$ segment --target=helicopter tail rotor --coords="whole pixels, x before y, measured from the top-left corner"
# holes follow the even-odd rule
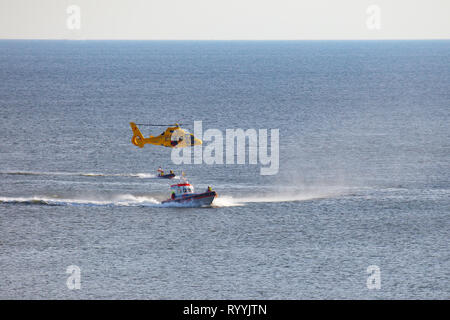
[[[138,128],[134,122],[130,122],[130,125],[133,132],[133,136],[131,140],[131,141],[134,145],[139,147],[142,148],[144,147],[144,138],[141,132]]]

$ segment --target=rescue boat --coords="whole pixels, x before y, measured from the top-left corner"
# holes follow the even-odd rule
[[[158,171],[157,177],[159,178],[168,179],[173,179],[175,177],[175,173],[171,170],[170,169],[170,173],[166,174],[164,172],[160,166],[157,171]]]
[[[177,184],[171,185],[170,189],[172,190],[171,196],[172,197],[168,199],[161,202],[164,203],[177,203],[195,207],[210,206],[217,195],[216,191],[213,191],[210,186],[205,192],[201,193],[195,193],[194,188],[189,182],[185,181],[185,182]]]
[[[168,179],[172,179],[176,176],[175,175],[174,173],[170,173],[168,174],[159,174],[158,173],[157,178]]]

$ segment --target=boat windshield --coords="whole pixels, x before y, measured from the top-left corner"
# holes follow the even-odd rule
[[[185,187],[183,187],[183,193],[192,193],[193,191],[191,187],[187,186]]]
[[[194,190],[192,186],[179,186],[172,188],[174,192],[178,194],[193,193],[194,191]]]

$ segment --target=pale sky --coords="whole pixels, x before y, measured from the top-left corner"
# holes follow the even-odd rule
[[[247,40],[357,39],[450,39],[450,0],[254,0],[0,0],[0,39],[156,39]],[[75,11],[66,12],[70,5],[76,5],[80,9],[79,20]]]

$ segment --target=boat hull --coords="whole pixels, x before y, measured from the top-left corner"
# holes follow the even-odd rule
[[[175,175],[174,173],[171,174],[159,175],[156,177],[163,179],[172,179],[176,176]]]
[[[181,204],[183,205],[195,207],[210,206],[217,195],[217,194],[215,191],[201,193],[185,195],[178,197],[174,199],[169,199],[161,202],[164,204],[168,203]]]

